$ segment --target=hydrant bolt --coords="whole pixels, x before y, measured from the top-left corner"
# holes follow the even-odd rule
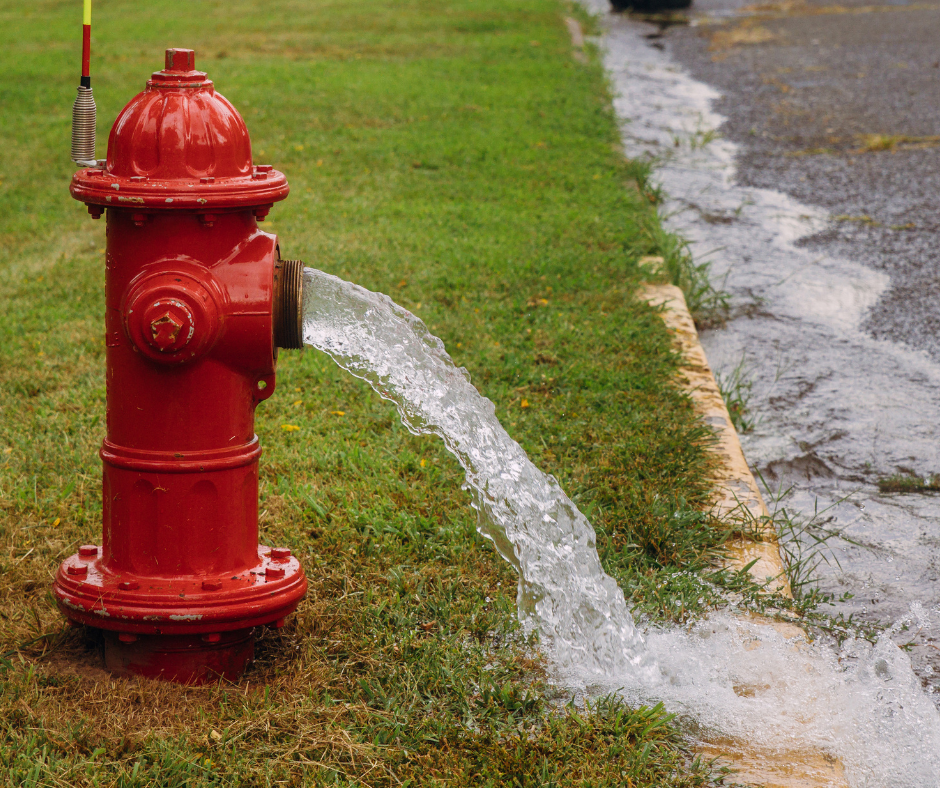
[[[161,352],[172,352],[186,346],[193,336],[195,329],[195,320],[192,313],[182,301],[173,299],[164,301],[158,300],[144,310],[143,321],[149,323],[150,335],[148,340],[153,347]]]
[[[79,547],[79,551],[78,555],[82,558],[94,558],[98,556],[98,550],[99,548],[95,545],[83,545]]]
[[[285,562],[289,560],[291,556],[291,551],[287,548],[273,548],[269,554],[270,560],[277,562]]]

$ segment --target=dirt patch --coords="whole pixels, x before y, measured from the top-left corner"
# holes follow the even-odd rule
[[[721,52],[739,46],[762,44],[777,40],[778,36],[755,20],[751,19],[746,19],[735,26],[727,29],[720,29],[710,34],[709,52]]]

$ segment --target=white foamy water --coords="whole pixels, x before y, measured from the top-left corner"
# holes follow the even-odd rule
[[[369,383],[382,397],[395,403],[405,425],[416,434],[437,434],[462,464],[480,519],[480,529],[519,573],[518,616],[527,630],[537,629],[560,683],[595,695],[618,690],[632,701],[650,703],[662,700],[705,739],[732,737],[780,754],[819,748],[843,761],[852,786],[868,788],[939,785],[940,717],[918,684],[906,655],[886,636],[875,646],[850,642],[841,653],[787,638],[770,629],[724,613],[687,628],[638,632],[617,583],[601,569],[593,529],[552,477],[540,472],[497,422],[493,404],[474,389],[465,370],[454,367],[442,344],[419,319],[384,296],[310,268],[304,271],[304,342],[329,354],[344,369]]]
[[[630,700],[664,700],[669,710],[694,723],[696,734],[706,741],[734,740],[742,750],[775,755],[796,764],[805,763],[807,754],[824,753],[839,759],[852,788],[924,788],[940,785],[940,723],[936,708],[924,692],[906,654],[886,635],[873,646],[866,642],[847,642],[841,650],[778,633],[770,626],[722,612],[688,628],[648,634],[648,644],[666,680],[654,687],[626,686],[622,691]],[[916,610],[899,626],[926,618],[922,610]],[[823,786],[831,783],[821,780],[810,784]]]

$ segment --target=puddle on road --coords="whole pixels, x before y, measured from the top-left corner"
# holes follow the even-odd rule
[[[741,437],[747,459],[774,490],[792,490],[782,506],[807,519],[822,511],[827,528],[841,530],[847,539],[831,539],[835,561],[818,569],[822,590],[855,596],[836,605],[836,610],[888,624],[907,614],[915,601],[931,611],[940,601],[940,497],[879,493],[877,480],[901,473],[925,476],[940,469],[940,366],[923,353],[868,336],[859,326],[890,282],[886,274],[815,249],[800,248],[795,243],[828,227],[832,217],[776,191],[739,186],[734,182],[736,146],[713,135],[724,119],[710,109],[718,93],[689,77],[647,36],[657,28],[621,15],[606,16],[605,64],[612,77],[627,155],[634,157],[654,156],[661,162],[656,174],[669,198],[663,209],[667,226],[689,239],[695,259],[711,261],[713,277],[732,297],[732,316],[725,327],[705,333],[702,340],[714,369],[728,376],[742,362],[752,384],[750,404],[757,425]],[[935,622],[897,634],[897,643],[910,643],[915,669],[933,693],[940,684],[940,626]],[[603,1],[585,3],[599,13],[607,10]]]

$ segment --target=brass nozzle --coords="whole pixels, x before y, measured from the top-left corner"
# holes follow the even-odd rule
[[[274,338],[276,347],[284,349],[302,349],[304,345],[303,340],[303,262],[298,260],[278,260],[276,264],[273,312]]]

